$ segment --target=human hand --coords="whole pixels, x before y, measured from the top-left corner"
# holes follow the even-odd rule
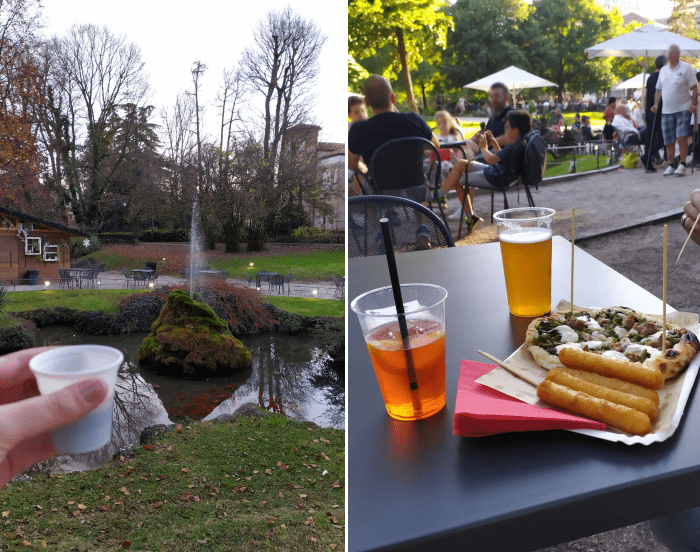
[[[680,219],[686,233],[689,233],[696,219],[700,213],[700,189],[695,189],[690,195],[689,201],[684,206],[684,216]],[[700,243],[700,226],[697,226],[690,238],[699,245]]]
[[[42,347],[24,350],[0,357],[0,489],[11,479],[33,465],[56,455],[58,451],[52,445],[49,432],[62,426],[75,421],[87,414],[102,402],[108,391],[108,385],[100,378],[93,378],[71,385],[47,395],[39,395],[36,380],[29,368],[29,359],[53,347]]]
[[[488,138],[486,134],[483,134],[479,136],[479,149],[483,149],[488,147]]]
[[[656,114],[657,110],[657,106],[653,105],[650,110],[651,110],[652,113]]]

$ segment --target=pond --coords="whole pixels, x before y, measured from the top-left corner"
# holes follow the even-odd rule
[[[38,339],[40,345],[65,345],[91,343],[112,346],[124,352],[124,363],[120,368],[116,391],[113,435],[111,444],[99,451],[82,455],[58,457],[61,468],[72,471],[93,468],[108,462],[120,448],[137,443],[144,428],[151,425],[213,419],[222,414],[232,413],[244,403],[254,403],[267,410],[280,413],[299,421],[311,421],[323,427],[344,428],[344,383],[329,366],[329,357],[307,337],[293,336],[272,333],[240,339],[252,352],[252,369],[236,375],[201,379],[168,376],[139,366],[137,360],[140,344],[147,334],[143,333],[115,336],[95,336],[78,333],[69,327],[55,326],[39,330]]]

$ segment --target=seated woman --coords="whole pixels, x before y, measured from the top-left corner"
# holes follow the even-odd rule
[[[484,159],[485,163],[481,163],[471,160],[463,160],[457,161],[442,187],[443,194],[455,188],[463,206],[468,197],[468,213],[465,218],[468,224],[468,230],[471,232],[477,224],[483,220],[473,212],[473,206],[474,186],[502,190],[508,185],[516,180],[522,172],[523,168],[525,142],[523,138],[531,129],[531,117],[526,111],[512,110],[506,114],[505,130],[506,144],[502,149],[489,131],[480,136],[479,147]],[[468,182],[469,192],[465,194],[463,187],[465,181],[464,172],[469,172]],[[489,147],[493,147],[493,152],[489,151]]]
[[[451,144],[456,142],[460,142],[465,140],[460,127],[452,116],[446,111],[438,111],[435,115],[435,120],[437,124],[437,130],[436,134],[441,144]],[[478,146],[473,140],[466,140],[467,144],[463,147],[467,153],[467,158],[472,158],[478,151]]]
[[[615,115],[612,121],[612,125],[618,135],[622,139],[622,134],[627,134],[623,145],[639,145],[643,143],[643,139],[633,120],[631,118],[627,111],[626,105],[618,104],[615,110]],[[622,153],[624,154],[629,152],[629,150],[623,147]]]

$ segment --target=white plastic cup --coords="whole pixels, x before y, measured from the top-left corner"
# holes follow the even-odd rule
[[[29,361],[29,365],[36,378],[39,391],[42,395],[51,393],[77,382],[96,377],[102,378],[110,387],[104,401],[88,414],[80,419],[51,432],[52,443],[59,452],[70,454],[86,453],[100,449],[109,443],[111,439],[114,396],[118,371],[124,359],[123,353],[115,348],[99,345],[88,344],[59,347],[36,355]]]

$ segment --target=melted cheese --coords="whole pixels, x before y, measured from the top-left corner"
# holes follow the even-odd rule
[[[617,338],[622,338],[626,336],[629,332],[624,328],[620,326],[616,326],[614,329],[614,333],[619,337]]]
[[[602,352],[602,356],[604,356],[621,359],[624,360],[628,360],[626,356],[624,354],[614,350],[610,350],[603,353]]]
[[[661,338],[661,331],[659,331],[654,334],[650,335],[645,338],[643,338],[641,342],[644,343],[648,343],[656,340],[660,338]]]
[[[642,350],[646,350],[650,357],[652,358],[661,354],[661,350],[646,345],[634,344],[630,344],[625,350],[625,354],[638,354],[642,352]]]
[[[558,355],[560,353],[562,349],[567,348],[573,348],[582,349],[584,344],[580,343],[576,343],[568,342],[563,344],[555,346],[555,349]]]
[[[600,330],[602,329],[598,322],[594,319],[587,315],[583,315],[585,316],[577,317],[577,319],[582,321],[586,323],[587,327],[590,331],[595,331]]]
[[[578,335],[575,330],[574,330],[568,326],[563,325],[555,328],[561,335],[561,343],[574,343],[578,342]]]
[[[589,350],[598,349],[602,347],[603,345],[603,341],[592,340],[585,343],[585,345],[587,345]]]

